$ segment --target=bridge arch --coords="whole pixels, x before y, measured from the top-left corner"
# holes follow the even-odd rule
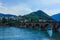
[[[56,23],[53,28],[54,33],[55,32],[58,32],[60,28],[60,24],[58,23]]]
[[[39,29],[41,28],[41,24],[37,23],[35,23],[32,27],[32,28]]]
[[[45,27],[46,30],[52,30],[53,26],[53,24],[46,24]]]
[[[26,27],[27,25],[27,28],[32,28],[33,24],[31,23],[27,23]]]

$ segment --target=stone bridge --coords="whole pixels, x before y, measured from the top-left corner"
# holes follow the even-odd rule
[[[47,30],[47,27],[51,26],[49,27],[51,27],[53,31],[58,31],[58,30],[60,27],[60,22],[20,22],[19,25],[19,27],[31,28],[33,28],[37,29],[41,28],[41,30]]]

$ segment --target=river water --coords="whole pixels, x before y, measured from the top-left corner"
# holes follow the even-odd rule
[[[60,32],[52,32],[52,30],[48,30],[44,31],[34,29],[24,28],[11,27],[3,26],[5,27],[1,26],[0,27],[0,40],[60,40]]]

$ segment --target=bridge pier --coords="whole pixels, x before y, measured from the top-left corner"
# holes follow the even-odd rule
[[[53,27],[53,31],[56,32],[58,32],[59,24],[57,22]]]
[[[53,32],[58,32],[58,29],[54,27],[53,26],[53,30],[52,28]]]
[[[46,24],[42,24],[41,26],[41,30],[44,31],[46,30],[45,25]]]

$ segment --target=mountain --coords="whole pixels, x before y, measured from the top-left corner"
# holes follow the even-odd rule
[[[6,14],[0,13],[0,17],[16,17],[16,15],[8,14]]]
[[[0,12],[0,17],[5,15],[1,13]]]
[[[58,14],[56,14],[52,16],[52,18],[59,22],[60,22],[60,13]]]
[[[35,20],[43,19],[41,20],[55,20],[52,18],[44,12],[41,10],[37,10],[39,11],[33,12],[32,13],[22,16],[26,19],[30,19]]]
[[[44,12],[41,10],[37,10],[39,11],[32,12],[29,14],[21,16],[18,16],[19,19],[20,18],[24,20],[24,19],[28,19],[26,20],[37,22],[39,20],[47,20],[47,21],[51,20],[56,21]],[[16,18],[14,17],[18,17],[16,16],[17,15],[7,14],[0,13],[0,17],[12,17]]]

